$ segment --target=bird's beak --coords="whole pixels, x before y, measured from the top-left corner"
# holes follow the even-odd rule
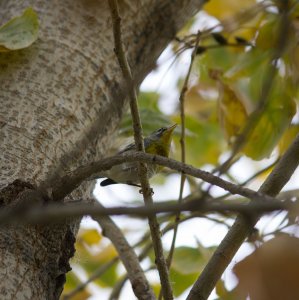
[[[178,125],[176,124],[173,125],[167,128],[167,131],[171,134],[176,127]]]

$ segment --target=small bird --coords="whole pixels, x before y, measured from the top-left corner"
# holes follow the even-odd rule
[[[140,187],[139,183],[140,183],[138,175],[137,164],[133,162],[129,162],[114,166],[109,170],[105,172],[100,174],[100,177],[108,177],[104,180],[99,184],[102,186],[121,183]],[[162,127],[158,129],[152,133],[148,136],[144,138],[144,142],[145,152],[150,154],[154,154],[163,156],[168,157],[170,150],[170,146],[172,138],[172,134],[177,124],[175,124],[169,127]],[[153,175],[161,169],[161,167],[152,164],[148,164],[148,175],[150,179]],[[131,143],[117,154],[121,154],[136,151],[135,143]]]

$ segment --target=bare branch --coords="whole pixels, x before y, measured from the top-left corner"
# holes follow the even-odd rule
[[[146,153],[137,152],[133,153],[125,153],[103,159],[85,166],[80,167],[61,178],[58,178],[52,191],[52,194],[55,201],[59,201],[59,199],[63,198],[76,188],[80,183],[93,175],[109,169],[113,166],[126,162],[138,162],[138,161],[161,165],[177,171],[203,180],[204,181],[217,186],[233,194],[237,194],[253,200],[274,200],[270,196],[264,195],[260,192],[256,192],[252,190],[229,182],[208,172],[177,161],[172,159],[157,155],[153,155]]]
[[[128,243],[121,231],[111,218],[107,216],[103,216],[99,217],[93,217],[100,225],[102,229],[105,236],[109,238],[117,250],[117,251],[122,262],[125,267],[132,286],[133,291],[138,299],[151,300],[157,299],[156,298],[147,280],[141,267],[137,256],[132,248]],[[105,208],[99,203],[95,204],[95,208]]]
[[[136,90],[134,84],[131,72],[123,46],[121,33],[120,18],[117,0],[110,0],[108,1],[112,17],[115,46],[115,52],[120,65],[123,76],[126,81],[129,92],[130,100],[130,106],[133,123],[134,137],[136,148],[139,151],[145,152],[143,139],[141,122],[139,113]],[[156,216],[151,216],[148,220],[152,238],[153,246],[156,258],[156,262],[160,277],[163,295],[166,300],[171,300],[173,297],[172,289],[170,284],[168,270],[164,256],[162,242],[160,236],[160,231]],[[140,180],[145,205],[153,203],[152,195],[152,191],[149,184],[148,175],[148,169],[145,163],[140,162],[138,165],[138,173]]]
[[[21,223],[48,223],[62,221],[69,218],[81,217],[87,215],[91,216],[95,218],[110,215],[130,215],[137,218],[151,216],[160,213],[196,212],[199,213],[211,213],[215,212],[222,213],[240,213],[252,219],[255,215],[280,210],[292,210],[295,214],[298,207],[298,201],[287,200],[283,201],[276,200],[270,201],[255,201],[247,203],[204,201],[199,202],[198,199],[183,203],[162,202],[149,205],[132,207],[113,207],[107,208],[96,205],[88,204],[51,204],[44,206],[33,207],[27,210],[21,211],[12,209],[12,210],[4,209],[0,210],[0,224]]]

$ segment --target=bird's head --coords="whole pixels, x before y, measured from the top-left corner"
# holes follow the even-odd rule
[[[162,127],[158,129],[149,135],[146,139],[145,147],[146,152],[153,154],[156,154],[164,156],[168,156],[172,137],[173,132],[177,125],[178,124],[174,124],[174,125],[167,127]]]

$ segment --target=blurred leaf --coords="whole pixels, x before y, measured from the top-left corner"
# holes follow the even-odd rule
[[[185,140],[186,148],[186,159],[187,163],[191,164],[197,167],[206,164],[217,164],[219,155],[222,153],[225,145],[224,142],[223,135],[218,124],[216,119],[214,120],[210,119],[207,121],[201,121],[195,118],[190,116],[185,116],[186,128],[186,136]],[[176,147],[175,158],[180,160],[180,145],[179,138],[176,134],[174,137],[174,142]],[[177,116],[173,118],[175,122],[179,123],[181,117]]]
[[[93,281],[93,282],[101,287],[113,287],[113,286],[117,281],[119,277],[118,278],[117,269],[117,264],[114,264],[103,273],[100,277]],[[80,266],[84,269],[87,274],[88,278],[89,277],[97,271],[104,263],[109,262],[107,261],[98,261],[96,262],[92,260],[89,260],[85,258],[85,260],[80,262]]]
[[[142,123],[144,133],[145,137],[160,127],[172,125],[166,115],[161,112],[158,105],[159,94],[152,92],[141,92],[138,97],[139,105],[140,110],[139,111]],[[120,127],[120,134],[127,137],[129,136],[133,136],[132,119],[130,113],[126,113],[123,117]]]
[[[151,283],[151,286],[153,290],[155,295],[157,296],[155,297],[158,297],[161,290],[161,286],[160,283]]]
[[[171,123],[168,118],[164,114],[147,109],[140,109],[139,113],[142,121],[142,125],[145,137],[160,127],[169,126]],[[132,122],[131,115],[127,114],[123,117],[123,118],[120,129],[120,134],[124,135],[125,136],[133,136]]]
[[[81,228],[79,233],[78,235],[78,239],[82,239],[84,242],[90,246],[95,244],[99,244],[102,238],[102,236],[98,231],[97,229],[83,229]]]
[[[185,96],[185,113],[190,116],[196,117],[203,121],[208,121],[211,117],[217,110],[217,101],[216,103],[218,91],[216,91],[215,86],[210,84],[197,82],[197,84],[189,88]],[[212,100],[209,98],[215,98]]]
[[[279,142],[279,151],[280,155],[283,155],[287,149],[293,141],[299,132],[299,125],[297,124],[295,125],[291,125],[284,133],[282,137]]]
[[[172,283],[173,291],[173,292],[176,297],[180,296],[186,289],[192,285],[198,276],[199,273],[187,274],[183,274],[180,272],[172,268],[170,268],[170,279]]]
[[[186,274],[199,273],[199,272],[202,268],[205,262],[204,258],[198,248],[187,247],[181,246],[183,247],[177,247],[175,250],[173,259],[172,264],[172,269],[176,270],[182,274]]]
[[[140,92],[140,95],[139,93],[138,98],[139,108],[144,109],[149,109],[153,111],[160,112],[160,110],[158,106],[158,101],[160,96],[158,93],[154,92]]]
[[[105,262],[109,261],[114,258],[118,255],[113,244],[108,244],[108,245],[104,247],[96,254],[92,256],[93,261],[98,262]]]
[[[224,75],[226,79],[233,80],[237,80],[241,78],[242,77],[251,77],[253,73],[254,74],[264,69],[269,61],[269,52],[259,50],[259,49],[255,48],[251,49],[251,50],[241,54],[237,57],[234,63],[230,69],[228,69]]]
[[[268,98],[268,103],[264,112],[260,119],[258,121],[248,139],[243,151],[245,154],[253,159],[258,160],[270,155],[274,148],[278,143],[285,130],[287,129],[296,111],[296,106],[292,98],[285,87],[284,82],[278,77],[275,81],[274,86]],[[257,82],[256,85],[260,85],[263,83]]]
[[[247,113],[244,105],[240,97],[233,89],[233,87],[226,84],[219,80],[220,91],[219,102],[219,118],[222,130],[223,130],[229,143],[231,138],[236,136],[240,133],[240,129],[243,127],[246,122],[247,118]]]
[[[75,274],[74,272],[68,272],[66,275],[66,282],[64,286],[63,292],[61,296],[61,299],[63,299],[63,296],[67,294],[77,287],[77,285],[81,283],[81,282]],[[91,294],[86,288],[76,293],[72,298],[72,300],[83,300],[88,299],[91,295]]]
[[[99,249],[95,250],[92,248],[88,247],[84,239],[78,237],[76,244],[76,256],[77,260],[72,263],[80,263],[80,266],[87,272],[88,276],[92,275],[96,270],[98,270],[101,265],[109,262],[118,255],[112,243],[105,246],[99,247]],[[107,286],[111,287],[116,282],[118,277],[116,269],[118,264],[115,264],[107,270],[100,278],[95,281],[95,283],[101,286],[107,287]],[[101,246],[101,243],[98,245]],[[102,239],[99,240],[102,241]]]
[[[15,17],[13,18],[5,24],[0,27],[0,52],[5,52],[25,48],[29,46],[34,42],[35,42],[38,36],[38,32],[39,28],[38,19],[36,12],[30,7],[25,10],[21,16]]]
[[[223,20],[230,17],[239,12],[243,11],[247,9],[251,6],[257,3],[256,2],[255,0],[247,0],[241,1],[229,0],[225,1],[219,0],[211,0],[207,2],[206,3],[203,8],[206,12],[212,16],[213,16],[220,20]]]
[[[177,296],[181,295],[186,289],[192,285],[200,273],[203,269],[207,261],[211,255],[215,248],[206,248],[200,245],[196,248],[186,246],[178,247],[175,250],[173,259],[172,264],[170,270],[170,277],[173,287],[174,295]]]
[[[117,264],[114,264],[103,273],[100,277],[93,281],[93,282],[101,287],[112,287],[115,285],[119,278],[117,271]],[[93,264],[89,263],[91,264],[85,264],[84,267],[86,272],[90,275],[92,275],[95,271],[99,269],[101,265],[100,264],[98,265]]]
[[[256,46],[261,49],[264,50],[273,49],[276,45],[277,47],[277,41],[279,29],[279,25],[274,15],[272,19],[267,22],[259,29],[258,34],[256,40]]]
[[[69,271],[71,272],[66,273],[66,283],[64,287],[64,291],[68,291],[72,290],[77,287],[77,285],[81,283],[81,282],[74,272],[73,271]]]
[[[234,272],[238,278],[239,282],[237,288],[240,294],[244,296],[249,293],[251,300],[264,300],[295,299],[299,299],[299,287],[298,283],[299,273],[299,239],[285,234],[283,234],[265,243],[244,259],[235,265]]]
[[[200,65],[201,75],[202,78],[202,67],[206,67],[208,71],[212,69],[218,70],[224,72],[232,67],[235,63],[238,58],[239,53],[237,51],[236,53],[236,48],[233,49],[228,47],[220,46],[216,48],[208,48],[206,52],[197,57]],[[208,39],[203,46],[206,46],[215,44],[215,42],[209,42],[209,40]]]

